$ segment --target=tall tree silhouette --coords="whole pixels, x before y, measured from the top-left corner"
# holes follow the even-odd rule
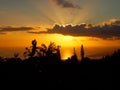
[[[36,51],[37,47],[36,48],[37,42],[38,41],[34,40],[32,42],[32,51],[30,56],[33,57]]]
[[[37,51],[38,47],[37,49],[37,41],[35,40],[32,41],[32,46],[29,48],[26,47],[25,49],[27,50],[24,52],[24,56],[26,56],[33,57]]]
[[[82,44],[81,47],[81,59],[84,59],[84,48]]]

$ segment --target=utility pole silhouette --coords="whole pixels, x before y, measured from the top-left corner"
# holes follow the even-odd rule
[[[84,48],[82,44],[81,46],[81,60],[85,59],[84,58]]]

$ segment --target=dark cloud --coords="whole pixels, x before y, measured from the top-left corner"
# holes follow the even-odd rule
[[[120,26],[120,20],[117,20],[113,22],[112,25],[116,25]]]
[[[0,35],[3,35],[7,33],[0,32]]]
[[[4,34],[6,32],[19,31],[25,31],[34,30],[36,28],[32,27],[19,27],[7,26],[0,26],[0,34]]]
[[[78,36],[83,36],[96,37],[106,39],[120,39],[120,20],[117,20],[113,22],[110,24],[106,24],[102,26],[100,25],[95,26],[91,24],[82,24],[74,26],[70,25],[68,25],[64,27],[59,25],[55,25],[52,29],[47,29],[47,31],[45,32],[29,32],[31,33],[38,34],[43,33],[47,33],[51,34],[56,33],[65,35]]]
[[[66,0],[52,0],[53,2],[60,6],[64,8],[75,8],[80,9],[80,6],[76,5],[75,5],[72,3]]]

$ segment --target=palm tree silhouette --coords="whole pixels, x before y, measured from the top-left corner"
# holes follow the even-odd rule
[[[37,42],[34,38],[34,40],[32,40],[32,46],[29,48],[26,47],[26,49],[25,47],[26,51],[24,53],[25,58],[26,56],[33,57],[37,51],[38,47],[37,46]]]
[[[55,56],[59,59],[61,59],[60,50],[60,46],[55,46],[57,45],[53,42],[49,42],[51,43],[47,46],[45,44],[41,44],[41,46],[39,47],[37,47],[37,41],[35,40],[32,41],[32,46],[29,48],[26,47],[26,49],[25,47],[26,51],[24,53],[25,58],[27,55],[27,57],[31,57],[35,56],[35,53],[37,57],[50,57]]]

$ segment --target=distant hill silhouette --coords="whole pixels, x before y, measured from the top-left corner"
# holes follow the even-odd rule
[[[16,85],[19,88],[23,88],[24,86],[28,88],[35,88],[42,89],[50,88],[63,89],[68,88],[86,90],[92,89],[93,90],[110,90],[114,89],[113,83],[115,83],[119,76],[120,60],[120,50],[115,51],[111,56],[105,56],[102,58],[98,60],[94,60],[89,58],[90,57],[84,57],[84,51],[83,46],[82,44],[81,51],[82,59],[80,62],[77,58],[76,53],[65,61],[62,61],[61,58],[60,51],[60,47],[55,45],[54,43],[50,43],[50,44],[47,48],[47,46],[43,44],[39,47],[37,47],[37,41],[33,40],[35,41],[32,41],[32,47],[30,48],[26,48],[26,52],[23,54],[26,54],[27,58],[23,60],[20,58],[18,58],[18,53],[17,55],[16,53],[14,58],[4,58],[0,57],[0,82],[3,84],[0,84],[0,89],[4,84],[5,88],[10,85],[10,88],[15,88]],[[117,88],[117,83],[116,86]]]

